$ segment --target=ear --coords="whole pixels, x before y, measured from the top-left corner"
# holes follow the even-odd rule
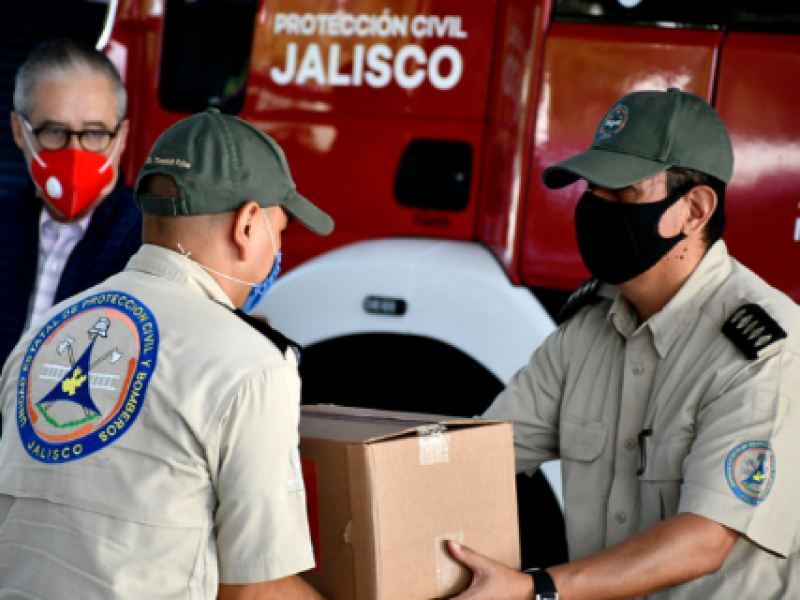
[[[17,112],[11,112],[9,117],[15,143],[23,152],[27,149],[23,135],[22,129],[23,125]]]
[[[129,131],[129,121],[130,120],[126,119],[121,122],[119,133],[118,134],[120,138],[119,143],[120,144],[117,156],[117,161],[121,157],[124,152],[126,148],[126,144]]]
[[[22,153],[29,170],[33,159],[33,155],[30,148],[24,137],[25,133],[22,128],[26,127],[19,113],[13,112],[10,115],[10,122],[13,134],[14,140],[16,144]],[[32,138],[34,136],[30,134],[29,139],[32,145],[36,143]]]
[[[697,186],[690,191],[684,198],[688,206],[688,213],[682,229],[683,233],[688,237],[694,235],[700,234],[712,216],[717,206],[718,200],[716,193],[709,186]]]
[[[257,218],[260,218],[260,207],[255,201],[249,201],[244,205],[235,213],[233,237],[234,243],[238,249],[238,256],[239,260],[247,260],[254,250],[253,245],[253,234],[255,230],[254,224]]]

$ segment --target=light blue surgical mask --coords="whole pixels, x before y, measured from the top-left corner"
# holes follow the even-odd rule
[[[252,287],[241,310],[246,313],[250,313],[261,301],[271,288],[279,274],[282,255],[282,252],[277,250],[273,234],[265,213],[261,210],[263,215],[275,254],[274,265],[264,281],[260,283],[253,283],[244,281],[222,273],[204,265],[190,258],[191,253],[184,250],[181,244],[177,244],[183,256],[190,259],[203,269],[225,278]]]
[[[246,313],[250,313],[261,301],[270,289],[279,274],[282,255],[280,251],[276,253],[274,265],[267,277],[262,283],[253,285],[249,294],[241,310]]]

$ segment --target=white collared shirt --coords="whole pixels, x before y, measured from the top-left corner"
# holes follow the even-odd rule
[[[90,212],[78,221],[63,223],[56,221],[44,206],[40,215],[39,231],[39,247],[37,273],[33,292],[29,305],[28,318],[25,330],[38,321],[45,312],[52,306],[59,283],[66,264],[74,249],[84,236],[87,230],[94,211]]]

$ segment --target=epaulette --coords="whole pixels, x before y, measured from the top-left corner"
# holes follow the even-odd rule
[[[602,283],[597,278],[593,277],[584,282],[569,298],[559,311],[557,318],[557,324],[560,325],[573,317],[582,308],[587,305],[595,303],[599,301],[597,295]]]
[[[722,331],[745,355],[750,361],[758,358],[759,352],[775,342],[787,337],[786,333],[781,327],[761,306],[751,303],[738,308],[728,320],[723,324]]]
[[[301,345],[295,342],[278,331],[269,326],[266,322],[245,313],[238,308],[233,313],[270,340],[278,349],[283,356],[290,347],[295,355],[298,366],[301,361],[303,349]]]

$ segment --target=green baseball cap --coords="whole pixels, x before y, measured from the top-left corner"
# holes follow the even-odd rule
[[[675,88],[664,91],[645,91],[630,93],[617,101],[600,122],[590,149],[549,167],[541,174],[545,186],[552,189],[560,188],[582,179],[599,186],[611,189],[623,188],[673,167],[689,168],[706,174],[728,183],[733,173],[733,150],[726,128],[717,112],[702,98]]]
[[[261,207],[280,206],[311,230],[324,236],[333,231],[334,223],[331,217],[298,193],[282,149],[272,138],[245,121],[235,117],[221,114],[217,109],[212,108],[179,121],[169,128],[157,139],[138,176],[135,187],[136,202],[143,213],[161,215],[197,215],[236,211],[248,201],[256,201]],[[181,198],[170,198],[143,193],[139,187],[146,177],[157,173],[172,176],[179,190]]]

